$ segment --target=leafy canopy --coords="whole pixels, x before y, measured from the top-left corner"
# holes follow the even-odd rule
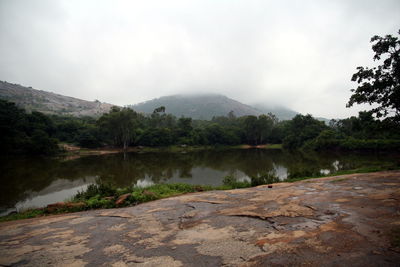
[[[346,107],[350,107],[354,104],[368,103],[377,105],[378,106],[370,111],[378,117],[388,117],[400,123],[400,39],[391,35],[386,35],[385,37],[375,36],[371,38],[372,48],[375,53],[373,59],[376,61],[384,60],[381,64],[376,67],[371,68],[365,67],[357,67],[358,72],[352,75],[352,81],[357,82],[359,86],[355,89],[351,89],[353,93]],[[400,34],[400,29],[397,33]]]

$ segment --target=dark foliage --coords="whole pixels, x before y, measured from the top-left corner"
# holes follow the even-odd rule
[[[14,154],[18,153],[51,155],[58,152],[57,140],[54,138],[55,128],[52,120],[44,114],[38,112],[34,112],[28,115],[24,110],[17,108],[14,103],[10,103],[0,99],[0,148],[3,154]]]
[[[373,58],[376,61],[384,60],[379,66],[371,68],[365,67],[358,67],[357,72],[352,77],[352,81],[358,82],[358,88],[350,90],[354,93],[347,104],[349,108],[354,104],[368,103],[378,105],[372,111],[378,118],[383,117],[388,117],[399,123],[400,123],[400,39],[391,35],[386,35],[385,37],[375,36],[371,38],[372,48],[375,54]],[[400,35],[400,29],[398,33]]]
[[[282,143],[285,149],[300,149],[323,150],[329,149],[362,150],[393,150],[399,148],[400,132],[400,125],[392,120],[379,120],[373,117],[373,112],[360,112],[359,116],[341,120],[332,120],[329,126],[309,115],[297,115],[291,120],[279,122],[272,114],[256,116],[235,117],[232,113],[226,116],[214,117],[211,121],[199,120],[193,120],[189,118],[178,118],[162,112],[156,112],[146,116],[138,113],[128,108],[115,108],[98,119],[53,116],[48,116],[38,112],[28,114],[11,103],[4,101],[0,101],[0,111],[1,147],[4,154],[14,153],[37,154],[51,155],[58,152],[57,142],[64,142],[87,148],[94,148],[110,146],[127,148],[129,146],[145,146],[158,147],[176,145],[210,146],[247,144],[254,145],[277,143]]]

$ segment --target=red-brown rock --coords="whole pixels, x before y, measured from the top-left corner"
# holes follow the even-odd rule
[[[124,194],[119,197],[116,201],[115,204],[118,206],[123,204],[131,195],[130,193],[126,193],[128,194]]]

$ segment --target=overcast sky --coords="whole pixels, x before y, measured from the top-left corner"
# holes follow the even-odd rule
[[[355,85],[350,80],[358,65],[369,66],[373,65],[370,38],[374,35],[396,34],[400,26],[400,0],[349,1],[315,0],[272,1],[230,0],[135,1],[27,0],[0,0],[0,79],[44,90],[88,100],[98,100],[120,105],[132,104],[169,94],[196,92],[210,92],[219,93],[245,103],[267,102],[286,106],[300,112],[331,118],[341,118],[356,114],[360,107],[347,109],[345,105]]]

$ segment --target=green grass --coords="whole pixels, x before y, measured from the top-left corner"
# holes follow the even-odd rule
[[[321,174],[322,175],[309,176],[290,178],[284,181],[287,182],[294,182],[309,179],[319,178],[326,177],[332,177],[336,176],[352,174],[359,173],[368,173],[381,171],[394,170],[398,169],[399,168],[391,167],[364,167],[362,168],[358,168],[350,170],[344,170],[338,171],[332,174],[325,175]]]
[[[0,218],[0,222],[1,222],[24,219],[33,218],[45,215],[45,213],[43,209],[31,209],[18,213],[9,215],[1,217]]]

